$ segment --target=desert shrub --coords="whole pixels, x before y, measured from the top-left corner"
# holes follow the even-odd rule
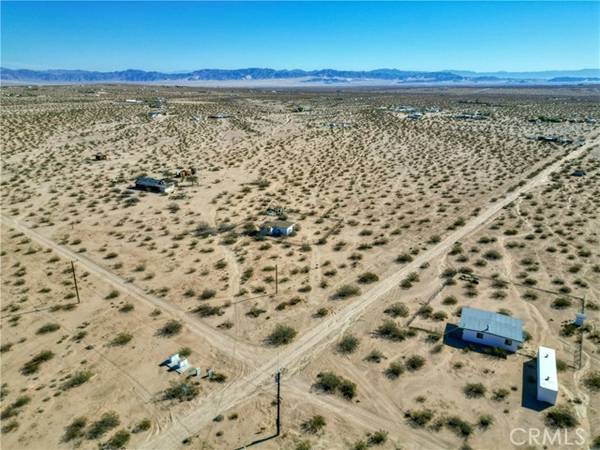
[[[390,363],[389,367],[385,370],[385,374],[388,378],[393,379],[398,378],[404,371],[405,370],[403,364],[400,362],[397,361]]]
[[[84,371],[79,371],[72,375],[67,381],[63,383],[62,388],[66,390],[77,387],[83,384],[89,380],[93,375],[92,371],[86,370],[82,370]]]
[[[209,379],[209,381],[217,383],[223,383],[227,380],[227,376],[226,375],[221,373],[216,372],[212,374],[212,375]]]
[[[267,338],[267,343],[273,346],[286,345],[290,343],[294,339],[298,332],[293,328],[286,325],[278,324],[272,332]]]
[[[358,348],[359,344],[359,339],[352,335],[347,335],[338,342],[337,347],[338,352],[346,354],[352,353]]]
[[[179,349],[177,353],[181,356],[179,357],[185,358],[189,357],[191,355],[192,351],[189,347],[183,347]]]
[[[121,429],[114,434],[108,441],[100,446],[100,450],[116,450],[120,449],[125,448],[130,439],[130,434],[126,429]]]
[[[409,422],[412,426],[419,427],[424,427],[433,417],[433,413],[430,409],[420,410],[408,411],[405,413],[405,417]]]
[[[4,353],[10,351],[12,348],[14,344],[12,343],[5,343],[0,346],[0,353]]]
[[[454,305],[458,302],[457,301],[456,297],[452,296],[447,296],[442,300],[442,304],[447,305]]]
[[[223,314],[222,310],[220,306],[214,306],[205,304],[201,304],[196,308],[192,311],[203,317],[209,317],[217,315],[221,315]]]
[[[557,359],[556,362],[556,366],[558,371],[561,372],[567,370],[568,366],[566,362],[560,359]]]
[[[126,303],[119,308],[119,312],[126,313],[130,312],[131,311],[135,308],[133,304],[129,303]]]
[[[149,430],[151,426],[151,422],[150,419],[145,418],[138,422],[133,429],[133,433],[138,433]]]
[[[110,341],[109,345],[112,346],[123,346],[130,342],[132,340],[133,336],[129,333],[122,332],[118,334]]]
[[[595,371],[591,373],[585,378],[584,379],[584,385],[589,389],[595,391],[600,391],[600,371]]]
[[[369,436],[367,442],[369,446],[380,445],[384,444],[387,440],[388,434],[388,432],[381,430],[379,430]]]
[[[302,426],[303,431],[308,433],[315,434],[322,430],[321,429],[325,427],[326,423],[325,418],[320,415],[315,415],[303,423]]]
[[[21,373],[24,375],[29,375],[38,372],[39,368],[42,363],[50,360],[54,357],[54,353],[46,350],[47,351],[42,351],[35,356],[24,365],[21,369]]]
[[[423,367],[425,363],[425,359],[421,356],[417,355],[413,355],[406,360],[405,365],[408,371],[414,371],[418,370]]]
[[[158,331],[158,335],[165,337],[170,337],[180,333],[182,329],[182,325],[179,321],[175,320],[170,320],[162,327]]]
[[[187,380],[182,381],[172,381],[169,387],[163,391],[163,395],[162,396],[163,400],[177,400],[181,402],[186,401],[191,401],[198,395],[199,391],[199,387],[195,384]]]
[[[505,399],[509,394],[509,390],[508,390],[504,388],[499,388],[495,390],[494,389],[492,396],[492,400],[497,401],[501,401]]]
[[[417,273],[415,272],[411,272],[401,281],[400,286],[405,289],[412,287],[412,284],[419,281],[419,277]]]
[[[247,312],[246,311],[246,316],[248,316],[254,318],[258,318],[260,315],[265,313],[267,311],[264,309],[260,308],[255,305]]]
[[[367,450],[368,448],[368,443],[363,440],[359,440],[352,445],[351,449],[354,450]]]
[[[391,340],[396,341],[401,341],[405,339],[408,335],[407,331],[400,328],[394,321],[390,320],[385,320],[382,325],[378,327],[375,333],[380,337]]]
[[[317,375],[317,381],[316,386],[320,389],[325,392],[332,393],[336,391],[339,386],[341,382],[341,378],[332,372],[322,372]]]
[[[324,392],[331,393],[338,391],[345,399],[352,399],[356,394],[356,384],[351,381],[337,375],[332,372],[322,372],[317,375],[317,381],[315,384],[316,387]]]
[[[360,294],[360,290],[357,286],[351,285],[342,285],[336,292],[334,296],[334,298],[341,299],[343,299],[358,295]]]
[[[408,317],[409,313],[409,309],[408,308],[405,304],[400,302],[396,302],[384,310],[384,313],[390,316],[395,318],[398,317]]]
[[[400,263],[405,263],[410,262],[414,259],[413,258],[410,254],[406,253],[404,253],[399,255],[398,255],[395,260],[395,262]]]
[[[15,420],[12,420],[6,423],[3,422],[1,427],[0,430],[2,434],[6,434],[11,432],[15,430],[19,427],[19,423]]]
[[[216,295],[216,291],[212,289],[204,289],[200,295],[200,299],[203,300],[207,300],[214,297]]]
[[[442,321],[446,319],[447,318],[447,314],[443,311],[438,311],[434,313],[433,312],[432,318],[437,321]]]
[[[338,389],[339,389],[340,392],[342,396],[349,400],[355,397],[356,393],[356,384],[346,379],[342,379],[342,381]]]
[[[458,435],[463,437],[467,437],[473,433],[473,427],[469,423],[463,420],[457,416],[451,416],[446,419],[446,425],[449,429],[453,431]]]
[[[23,396],[18,397],[15,401],[4,409],[2,411],[0,414],[0,420],[4,421],[9,418],[15,416],[19,413],[19,409],[26,405],[31,401],[30,397],[26,395],[21,395]]]
[[[312,446],[310,442],[311,441],[305,440],[298,442],[294,448],[294,450],[311,450]]]
[[[381,351],[374,349],[366,356],[365,360],[376,363],[382,362],[380,361],[385,358],[384,354]]]
[[[36,332],[37,335],[45,334],[56,331],[60,329],[60,325],[55,323],[47,323],[39,328]]]
[[[83,437],[83,432],[85,427],[87,423],[87,419],[84,417],[80,417],[73,420],[70,424],[65,427],[65,431],[62,439],[65,443],[75,439]]]
[[[326,308],[320,308],[315,312],[314,316],[319,318],[327,316],[329,314],[329,310]]]
[[[558,297],[552,302],[551,306],[555,309],[564,309],[571,306],[572,303],[570,299],[565,297]]]
[[[365,272],[358,277],[357,281],[362,284],[367,284],[375,282],[379,280],[379,278],[375,273],[371,272]]]
[[[483,257],[489,260],[498,260],[502,258],[502,254],[495,250],[487,250],[483,255]]]
[[[109,300],[117,298],[120,294],[119,291],[115,290],[113,290],[104,298],[108,300]]]
[[[98,421],[92,423],[86,433],[86,437],[89,439],[96,439],[102,436],[112,429],[118,426],[120,422],[117,412],[110,411],[103,414]]]
[[[559,406],[555,407],[548,411],[545,416],[545,424],[550,428],[556,429],[561,428],[572,428],[578,425],[578,421],[574,413],[568,406],[564,405]]]
[[[486,429],[488,428],[493,424],[494,420],[493,416],[492,416],[488,414],[484,414],[480,416],[479,416],[477,425],[481,428]]]
[[[479,383],[468,383],[463,389],[464,394],[469,398],[477,398],[482,397],[484,396],[486,392],[486,388],[483,384]]]

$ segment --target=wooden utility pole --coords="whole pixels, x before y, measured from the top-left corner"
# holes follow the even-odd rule
[[[71,261],[71,265],[74,283],[77,298],[77,302],[78,304],[80,303],[80,299],[77,282],[75,270],[73,261]]]
[[[281,373],[282,372],[278,371],[275,376],[277,385],[276,414],[276,435],[274,436],[279,436],[280,434],[280,406],[281,402],[280,395],[280,383]]]

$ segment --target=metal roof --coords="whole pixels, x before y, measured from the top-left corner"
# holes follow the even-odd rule
[[[522,320],[496,313],[463,306],[461,313],[459,328],[480,332],[484,332],[504,338],[520,342],[523,342]]]

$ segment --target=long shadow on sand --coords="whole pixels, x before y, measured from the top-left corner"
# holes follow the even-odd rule
[[[536,359],[532,359],[524,362],[522,368],[522,407],[534,410],[535,411],[541,411],[552,406],[548,403],[537,400],[537,363]]]

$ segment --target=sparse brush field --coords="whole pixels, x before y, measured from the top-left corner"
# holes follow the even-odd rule
[[[585,430],[590,444],[600,431],[597,373],[600,367],[600,150],[597,145],[600,91],[594,87],[472,90],[468,88],[365,91],[274,92],[147,86],[7,87],[1,88],[2,307],[2,445],[7,448],[138,447],[157,441],[170,447],[235,448],[274,431],[273,374],[277,361],[291,354],[299,362],[282,376],[284,435],[262,445],[267,448],[412,448],[510,448],[510,429],[573,419]],[[472,306],[522,318],[528,338],[519,354],[482,353],[447,343],[448,324],[457,324],[462,306]],[[523,390],[533,383],[523,372],[540,344],[556,348],[561,370],[558,404],[569,410],[550,414],[523,406]],[[213,368],[213,379],[179,376],[158,365],[176,351],[190,360],[190,367]],[[141,175],[178,180],[174,193],[162,194],[133,190],[134,179]],[[489,217],[486,212],[575,150],[580,152]],[[280,219],[295,223],[295,231],[287,238],[265,237],[256,232],[264,221]],[[409,120],[398,108],[406,105],[425,111],[423,119]],[[345,323],[347,312],[376,295],[377,301]],[[581,329],[570,325],[586,300],[586,325]],[[572,143],[542,142],[536,136],[568,137]],[[381,288],[404,267],[410,267],[389,290]],[[583,338],[582,369],[576,368],[575,349]],[[81,303],[77,303],[71,261],[75,264]],[[457,114],[482,113],[484,120],[459,119]],[[195,168],[196,175],[177,179],[177,170]],[[159,99],[163,113],[155,119],[148,115]],[[222,111],[230,116],[221,120],[209,117]],[[551,116],[557,121],[531,120]]]

